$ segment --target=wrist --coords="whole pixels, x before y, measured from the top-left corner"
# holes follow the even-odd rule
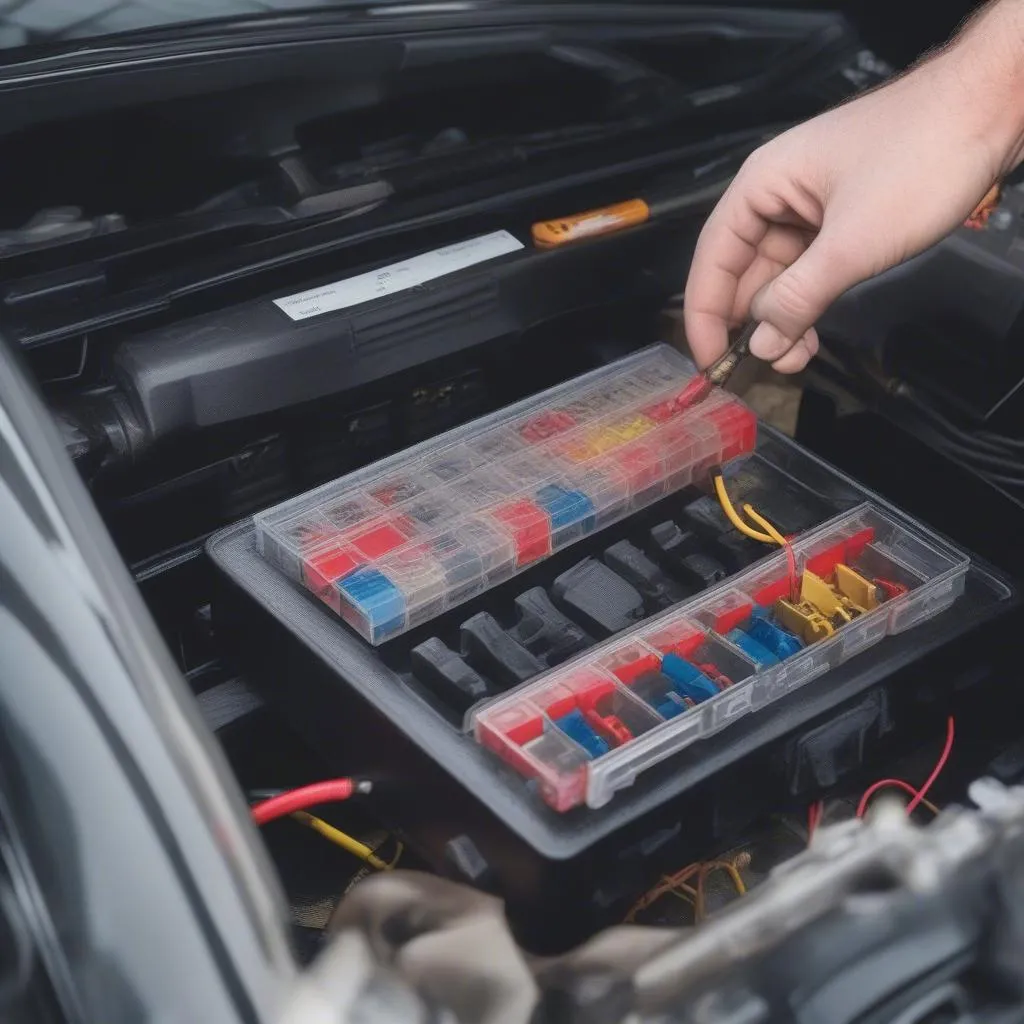
[[[973,142],[989,153],[993,168],[993,181],[1003,177],[1024,159],[1024,0],[997,0],[976,14],[939,58],[951,71]]]

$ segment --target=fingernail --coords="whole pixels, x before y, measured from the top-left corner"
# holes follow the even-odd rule
[[[792,347],[793,342],[786,338],[771,324],[762,321],[751,338],[750,351],[756,357],[766,361],[774,361],[786,353]]]
[[[812,355],[811,347],[806,337],[800,339],[790,350],[772,364],[776,371],[783,374],[790,374],[799,372],[805,368]]]

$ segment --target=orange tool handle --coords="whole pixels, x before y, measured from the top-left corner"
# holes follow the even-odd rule
[[[532,228],[532,237],[536,248],[547,249],[571,243],[586,238],[609,234],[647,221],[651,214],[650,208],[644,200],[637,198],[564,218],[535,223]]]

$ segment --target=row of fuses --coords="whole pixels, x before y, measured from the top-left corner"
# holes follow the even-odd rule
[[[547,439],[545,450],[495,465],[442,488],[412,494],[391,482],[374,500],[385,507],[367,517],[365,499],[336,499],[317,526],[307,526],[297,550],[303,584],[374,643],[379,643],[458,604],[551,553],[689,483],[695,475],[753,449],[757,420],[740,404],[729,400],[713,404],[706,415],[685,417],[672,426],[677,443],[690,439],[682,458],[672,458],[679,450],[661,442],[662,428],[654,428],[651,440],[626,445],[591,464],[577,467]],[[474,501],[473,485],[489,485],[484,499]],[[437,515],[436,509],[464,508],[462,515]],[[358,510],[346,528],[332,526],[349,521],[351,507]],[[405,500],[388,507],[385,498]]]
[[[752,676],[784,662],[907,590],[906,584],[875,578],[857,570],[858,559],[874,537],[871,530],[863,530],[832,545],[808,560],[800,574],[764,581],[755,592],[730,591],[688,617],[651,625],[638,640],[625,642],[607,654],[592,656],[524,693],[523,698],[480,713],[475,720],[476,737],[529,777],[540,779],[545,800],[561,811],[580,802],[581,775],[587,763],[631,742],[658,725],[692,710]]]
[[[672,719],[749,677],[756,669],[776,664],[802,650],[805,643],[773,621],[770,611],[756,608],[742,627],[736,626],[722,636],[690,629],[685,637],[674,641],[670,650],[657,653],[646,652],[614,668],[611,673],[658,716],[641,716],[633,706],[630,714],[623,713],[629,704],[622,700],[618,686],[596,674],[588,680],[584,671],[567,690],[554,690],[544,709],[547,719],[590,758],[596,758],[636,738],[662,720]],[[543,730],[540,721],[520,723],[508,736],[529,751],[531,739],[539,738]],[[755,664],[749,664],[729,651],[730,643]]]

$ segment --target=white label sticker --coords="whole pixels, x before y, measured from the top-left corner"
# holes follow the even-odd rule
[[[524,248],[523,244],[507,231],[502,230],[454,244],[351,278],[274,300],[275,305],[295,322],[346,308],[408,289],[471,266]]]

